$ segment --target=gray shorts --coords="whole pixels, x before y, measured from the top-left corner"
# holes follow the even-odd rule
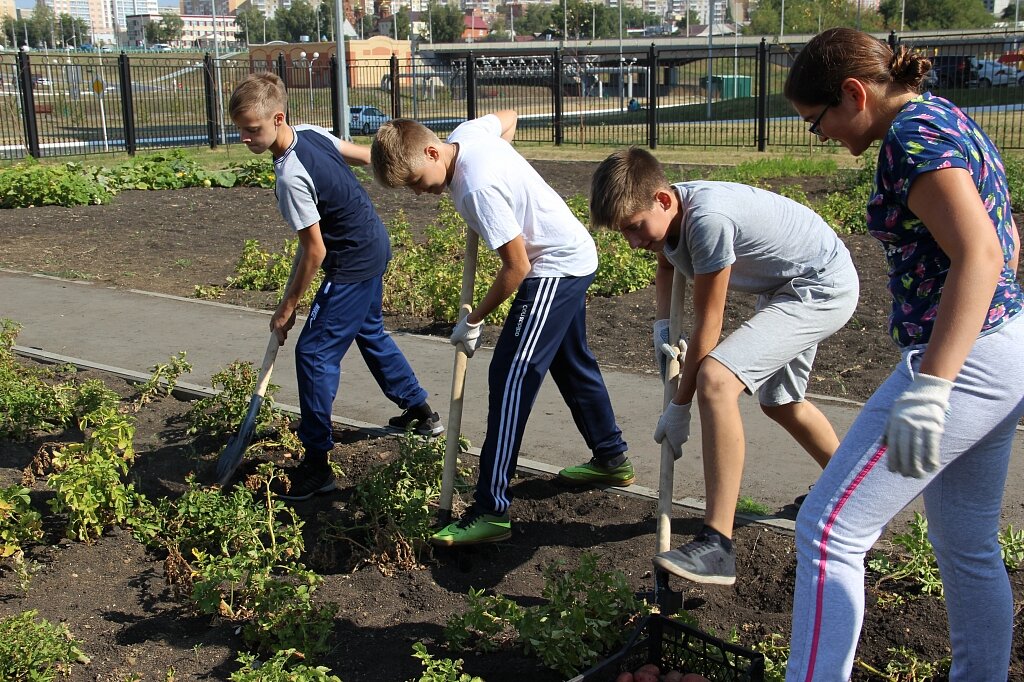
[[[768,407],[803,401],[818,344],[843,327],[854,313],[859,295],[859,278],[853,265],[850,261],[818,279],[795,278],[773,293],[759,295],[754,316],[745,322],[711,351],[710,355],[730,369],[745,386],[748,393],[757,392],[759,402]]]

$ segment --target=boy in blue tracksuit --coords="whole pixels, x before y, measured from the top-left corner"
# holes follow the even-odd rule
[[[290,478],[292,486],[280,497],[300,501],[333,489],[336,481],[327,461],[333,447],[331,413],[340,378],[340,363],[353,340],[385,395],[405,411],[389,421],[392,426],[415,429],[421,435],[437,435],[443,431],[438,415],[426,404],[427,394],[394,341],[384,330],[382,312],[382,279],[391,255],[389,237],[366,192],[347,164],[368,164],[370,150],[336,138],[323,128],[308,125],[290,126],[286,122],[287,95],[282,80],[270,72],[248,75],[235,89],[229,103],[230,116],[240,132],[241,140],[255,154],[272,151],[276,178],[276,194],[281,214],[299,237],[299,251],[283,297],[269,324],[283,344],[296,319],[296,309],[319,269],[325,274],[295,348],[296,368],[301,417],[298,433],[306,454]]]
[[[562,199],[511,145],[518,119],[515,111],[505,110],[463,123],[442,143],[433,132],[415,121],[399,118],[380,127],[371,150],[375,177],[385,186],[408,186],[418,194],[425,191],[438,194],[448,187],[457,209],[467,223],[501,259],[501,267],[486,294],[455,328],[450,342],[463,345],[470,357],[479,345],[483,320],[512,294],[516,294],[489,367],[489,405],[486,437],[481,451],[480,472],[472,508],[458,521],[432,535],[431,543],[444,546],[497,542],[511,537],[509,481],[514,474],[525,426],[543,378],[549,370],[594,458],[586,464],[561,471],[560,478],[575,483],[631,484],[635,478],[597,362],[587,345],[585,335],[586,292],[597,271],[597,251],[591,236]]]

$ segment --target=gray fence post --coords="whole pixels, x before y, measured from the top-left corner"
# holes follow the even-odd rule
[[[122,113],[124,124],[125,143],[127,153],[132,156],[136,155],[137,138],[135,124],[133,94],[129,60],[126,52],[121,52],[118,58],[118,66],[120,81]]]
[[[648,74],[648,109],[647,114],[648,140],[648,144],[651,149],[657,149],[657,112],[659,81],[659,71],[658,58],[654,42],[649,47],[648,60],[649,67]]]
[[[214,81],[214,64],[210,53],[204,54],[204,83],[205,99],[207,119],[207,131],[209,147],[214,150],[217,146],[217,131],[215,97],[216,97],[216,87]]]
[[[21,89],[22,109],[26,143],[30,155],[35,158],[40,158],[41,154],[33,91],[33,81],[28,53],[20,50],[17,54],[17,61],[18,77]]]
[[[563,106],[563,90],[562,86],[563,76],[563,68],[561,51],[556,48],[554,52],[552,63],[553,69],[553,77],[552,88],[554,113],[553,118],[553,125],[554,145],[561,146],[563,139],[563,118],[562,114]]]
[[[766,151],[767,143],[767,114],[768,92],[768,56],[769,48],[764,37],[758,46],[757,57],[758,89],[756,107],[757,129],[757,149],[761,152]]]
[[[474,53],[471,50],[466,57],[466,87],[467,109],[467,120],[472,120],[477,117],[476,74]]]

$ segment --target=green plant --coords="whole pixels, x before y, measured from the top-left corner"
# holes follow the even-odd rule
[[[471,676],[462,672],[464,661],[460,659],[453,660],[449,659],[435,659],[427,650],[425,645],[417,641],[413,646],[413,656],[421,661],[424,670],[417,682],[484,682],[482,678],[475,676]]]
[[[247,653],[240,653],[236,660],[242,667],[230,675],[229,682],[341,682],[340,678],[330,673],[329,669],[323,666],[311,667],[299,662],[305,657],[293,648],[275,652],[267,661],[260,661],[256,655]]]
[[[383,301],[385,309],[429,317],[442,322],[453,322],[457,320],[468,229],[449,196],[444,195],[439,202],[437,216],[433,224],[427,227],[424,243],[415,244],[403,213],[398,215],[388,227],[392,237],[394,257],[385,275]],[[478,252],[474,296],[475,301],[481,299],[497,274],[501,262],[493,251],[481,245]],[[507,316],[512,300],[505,300],[486,320],[493,324],[501,323]]]
[[[227,171],[208,171],[202,168],[198,161],[183,149],[178,148],[140,156],[120,163],[109,168],[99,168],[94,171],[97,179],[109,189],[119,191],[128,189],[143,190],[176,189],[187,187],[232,187],[236,181],[234,173]]]
[[[192,435],[202,432],[213,438],[222,438],[234,434],[246,415],[257,381],[257,372],[252,363],[244,361],[235,361],[212,376],[211,381],[214,388],[219,390],[216,394],[196,400],[186,413],[187,433]],[[257,416],[256,425],[256,434],[267,427],[274,421],[273,394],[279,387],[271,383],[267,390],[264,401]]]
[[[942,596],[943,588],[933,549],[927,535],[927,519],[915,511],[913,520],[909,524],[910,528],[909,532],[895,535],[892,542],[894,546],[903,548],[904,553],[901,557],[877,556],[868,561],[868,568],[882,575],[875,585],[880,585],[887,580],[907,580],[919,587],[924,594]]]
[[[545,585],[541,594],[547,600],[545,604],[520,609],[503,597],[486,598],[479,592],[471,592],[469,598],[472,608],[465,616],[450,618],[445,632],[461,646],[480,647],[491,650],[512,638],[511,627],[518,629],[514,639],[526,654],[537,656],[548,667],[570,677],[598,661],[600,657],[621,644],[638,618],[651,612],[650,606],[637,599],[621,571],[603,571],[598,568],[596,555],[588,552],[581,555],[577,569],[566,573],[563,562],[553,562],[544,568]],[[456,635],[460,627],[478,629],[480,637]],[[494,607],[498,614],[492,619],[486,611]]]
[[[542,595],[549,603],[537,609],[528,609],[520,628],[520,637],[525,654],[534,653],[549,667],[570,677],[598,661],[602,655],[621,644],[636,619],[650,610],[646,603],[638,599],[621,571],[602,571],[598,568],[596,555],[584,552],[576,569],[567,573],[561,563],[555,561],[544,569],[545,585]]]
[[[888,648],[888,652],[893,658],[888,661],[883,672],[859,659],[854,662],[856,666],[867,672],[891,682],[927,682],[948,675],[951,663],[951,657],[946,657],[937,661],[924,661],[912,650],[903,646],[893,648]]]
[[[139,386],[139,393],[135,401],[135,407],[136,411],[149,402],[162,391],[164,395],[170,395],[176,386],[180,376],[192,371],[192,365],[185,360],[186,351],[179,351],[176,355],[171,357],[166,364],[156,364],[151,369],[151,378]]]
[[[764,655],[765,659],[765,682],[785,682],[786,670],[790,653],[790,647],[785,642],[783,636],[772,632],[767,639],[756,643],[752,646],[753,650]]]
[[[263,251],[258,240],[246,240],[242,254],[236,264],[235,275],[227,278],[227,288],[262,291],[276,291],[279,296],[283,294],[287,285],[298,247],[298,238],[293,238],[285,241],[283,248],[279,253]],[[319,270],[301,300],[301,304],[310,305],[322,282],[323,273]]]
[[[71,422],[75,392],[72,384],[48,383],[45,379],[52,373],[42,369],[30,369],[17,362],[12,349],[22,326],[7,318],[1,318],[0,323],[0,437],[22,440],[34,431],[48,431]]]
[[[1019,569],[1024,561],[1024,530],[1014,530],[1013,525],[1008,525],[999,535],[999,540],[1001,547],[1001,551],[1003,562],[1009,571],[1013,571]]]
[[[41,515],[32,508],[29,489],[16,485],[5,488],[0,488],[0,559],[5,559],[10,557],[21,550],[24,543],[33,540],[37,540],[42,537]]]
[[[632,249],[618,232],[611,230],[597,230],[592,233],[598,252],[598,267],[594,281],[589,291],[592,295],[612,297],[621,295],[645,288],[653,282],[657,266],[655,255],[649,251]],[[589,207],[586,197],[578,194],[567,199],[567,204],[575,216],[585,225],[589,225]]]
[[[17,615],[0,618],[0,680],[46,682],[56,679],[57,675],[68,672],[72,663],[77,662],[87,664],[89,659],[80,647],[80,643],[74,639],[64,624],[55,625],[44,619],[37,619],[38,611],[28,611]]]
[[[483,589],[477,590],[470,588],[466,597],[467,611],[462,616],[450,618],[445,629],[445,636],[450,645],[461,650],[470,648],[486,652],[508,649],[517,644],[519,628],[525,615],[525,610],[515,602],[508,598],[500,595],[487,595]]]
[[[352,501],[353,507],[359,509],[356,520],[368,535],[365,546],[369,553],[368,560],[387,570],[389,566],[412,567],[418,565],[420,554],[426,547],[424,541],[434,530],[432,526],[440,489],[446,438],[426,439],[409,432],[399,439],[399,453],[395,459],[374,469],[356,485]]]
[[[761,516],[771,516],[772,510],[765,504],[757,501],[750,497],[744,496],[738,499],[736,506],[737,513]]]
[[[195,285],[192,297],[203,300],[212,300],[220,298],[224,295],[224,290],[220,287],[212,285]]]
[[[243,627],[243,636],[246,642],[262,651],[275,651],[285,648],[296,648],[310,658],[321,655],[326,649],[326,644],[333,630],[337,604],[329,603],[319,606],[312,602],[313,593],[324,579],[311,571],[292,564],[287,566],[284,577],[266,579],[253,593],[248,605],[253,614],[252,620]]]
[[[42,165],[35,161],[28,161],[0,171],[0,208],[20,208],[49,205],[69,206],[108,203],[115,194],[80,163],[67,163],[59,165]]]
[[[55,472],[49,476],[48,484],[54,491],[54,497],[48,502],[54,513],[65,513],[68,517],[67,536],[85,542],[92,542],[111,526],[127,524],[136,506],[143,503],[131,484],[125,485],[122,479],[134,458],[132,439],[134,435],[134,421],[128,416],[120,413],[116,405],[102,405],[80,417],[79,426],[85,436],[84,442],[68,444],[53,451],[51,465]]]
[[[272,158],[260,156],[243,162],[229,169],[235,174],[238,186],[248,187],[273,188],[276,183],[276,176],[274,172]]]

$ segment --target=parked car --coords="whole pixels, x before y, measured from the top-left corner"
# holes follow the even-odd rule
[[[167,44],[160,43],[156,43],[151,45],[149,49],[152,51],[161,52],[169,52],[173,49]]]
[[[43,76],[33,76],[33,88],[46,87],[51,87],[52,83],[51,79]]]
[[[978,61],[974,55],[937,55],[931,58],[932,68],[939,88],[954,88],[977,87],[979,83]]]
[[[978,60],[978,86],[982,88],[997,87],[1016,85],[1017,81],[1017,69],[1013,67],[991,60]]]
[[[392,119],[387,115],[375,107],[371,106],[350,106],[350,116],[349,127],[351,131],[359,131],[366,136],[376,131],[381,125]]]

